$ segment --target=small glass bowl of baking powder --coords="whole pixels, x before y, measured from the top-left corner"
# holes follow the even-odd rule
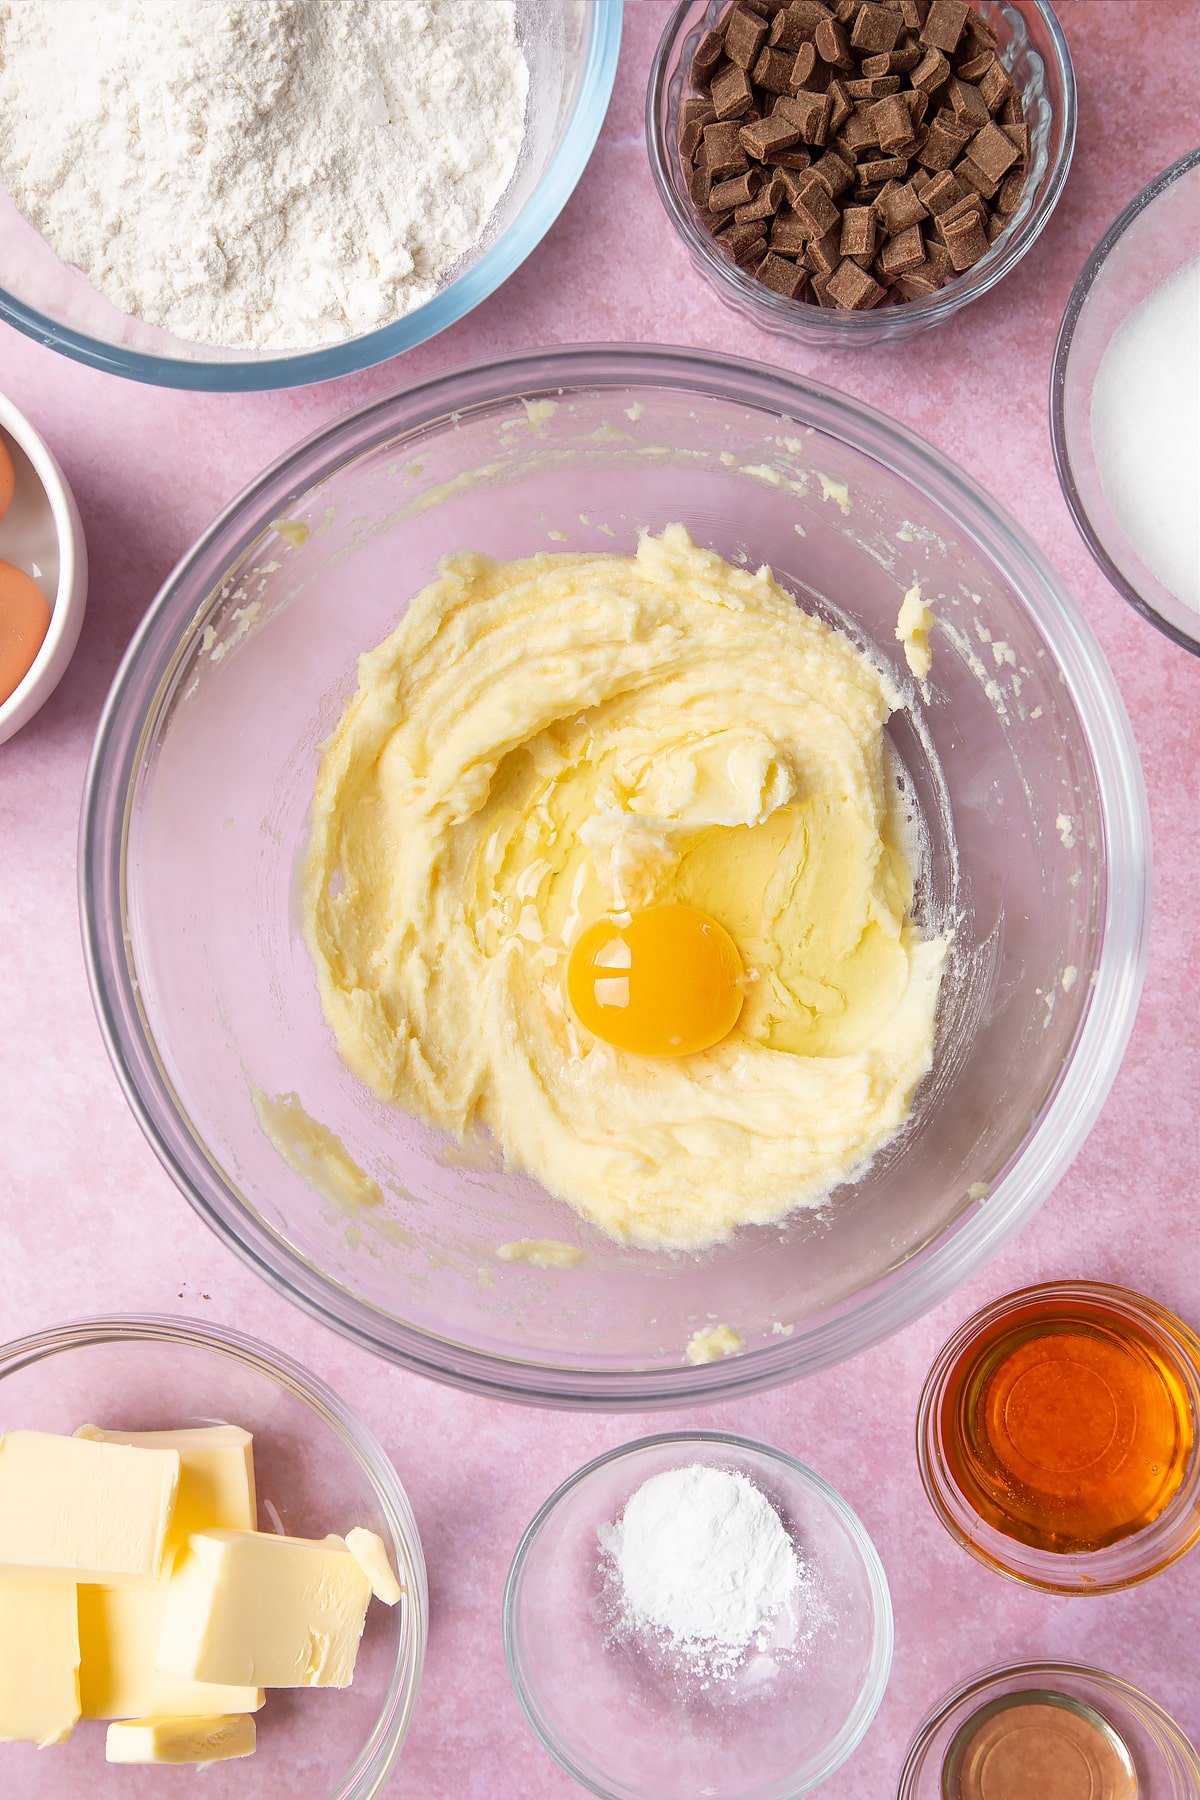
[[[1200,466],[1196,364],[1200,333],[1194,295],[1200,256],[1200,153],[1197,147],[1161,173],[1130,202],[1096,246],[1075,283],[1060,326],[1051,379],[1051,433],[1056,466],[1064,497],[1091,554],[1116,590],[1171,640],[1200,655],[1200,540],[1197,536],[1197,470]]]
[[[904,341],[957,317],[966,306],[992,292],[1038,240],[1062,194],[1073,157],[1077,122],[1077,91],[1069,47],[1050,0],[978,0],[978,10],[997,35],[999,53],[1022,98],[1031,133],[1029,179],[1019,207],[1008,227],[976,265],[925,298],[858,312],[791,299],[768,288],[726,255],[705,227],[689,195],[679,148],[679,109],[690,90],[687,77],[698,41],[725,11],[729,0],[678,0],[663,29],[649,78],[646,117],[646,137],[652,173],[661,201],[695,268],[747,323],[813,349],[860,349]]]
[[[581,1468],[550,1497],[528,1527],[514,1557],[504,1597],[504,1632],[510,1676],[532,1728],[550,1754],[591,1793],[612,1800],[794,1800],[815,1788],[846,1761],[862,1740],[882,1700],[891,1664],[893,1627],[887,1580],[874,1544],[844,1499],[814,1472],[777,1449],[719,1432],[666,1433],[626,1444]],[[730,1590],[778,1588],[780,1554],[792,1568],[786,1602],[763,1612],[740,1653],[681,1634],[698,1615],[681,1581],[674,1588],[680,1626],[651,1625],[630,1599],[638,1599],[629,1549],[636,1496],[645,1530],[647,1485],[685,1472],[699,1495],[711,1488],[714,1471],[742,1494],[750,1580],[730,1582]],[[703,1538],[703,1522],[677,1493],[677,1535],[669,1556],[683,1563],[682,1543]],[[745,1531],[741,1518],[713,1509],[713,1552],[728,1561],[728,1539]],[[771,1544],[758,1535],[765,1520]]]
[[[912,1742],[900,1778],[897,1800],[1022,1800],[1047,1791],[1047,1777],[1055,1776],[1054,1794],[1104,1795],[1104,1800],[1134,1800],[1142,1794],[1157,1800],[1192,1800],[1200,1790],[1200,1760],[1180,1726],[1150,1697],[1117,1676],[1083,1665],[1030,1663],[989,1668],[941,1699],[924,1719]]]

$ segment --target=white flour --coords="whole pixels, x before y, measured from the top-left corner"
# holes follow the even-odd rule
[[[623,1624],[638,1631],[663,1634],[675,1654],[690,1661],[702,1673],[720,1678],[730,1676],[750,1647],[766,1648],[770,1627],[798,1593],[803,1572],[795,1549],[774,1508],[744,1475],[697,1464],[667,1471],[646,1481],[631,1497],[619,1522],[599,1527],[599,1544],[611,1559],[620,1584]]]
[[[477,243],[514,170],[522,139],[528,79],[510,0],[70,0],[0,0],[0,183],[61,259],[76,266],[120,309],[193,342],[228,347],[297,349],[356,336],[411,310],[433,296],[450,266]]]

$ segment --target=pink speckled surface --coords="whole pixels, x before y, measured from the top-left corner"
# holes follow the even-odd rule
[[[505,1677],[499,1617],[504,1570],[523,1525],[550,1490],[583,1460],[640,1432],[637,1419],[536,1414],[468,1398],[383,1367],[307,1320],[261,1286],[199,1223],[162,1173],[122,1100],[94,1023],[78,941],[74,841],[82,775],[101,701],[132,629],[162,578],[215,511],[290,443],[342,412],[414,378],[539,342],[653,339],[736,350],[803,370],[883,407],[956,457],[1012,511],[1075,588],[1114,666],[1136,729],[1149,784],[1157,866],[1149,974],[1132,1045],[1101,1119],[1071,1171],[1033,1225],[971,1284],[935,1313],[855,1362],[779,1393],[707,1411],[656,1416],[652,1426],[718,1425],[777,1443],[812,1464],[843,1491],[875,1536],[891,1580],[898,1628],[893,1676],[881,1713],[860,1750],[823,1791],[832,1800],[886,1800],[918,1718],[947,1687],[990,1661],[1033,1657],[1093,1660],[1147,1688],[1196,1736],[1200,1729],[1200,1554],[1163,1579],[1119,1597],[1058,1600],[1020,1591],[973,1563],[935,1524],[917,1481],[911,1428],[920,1382],[941,1340],[978,1304],[1028,1281],[1068,1275],[1124,1280],[1199,1321],[1200,1058],[1196,1006],[1200,662],[1166,643],[1107,588],[1072,527],[1053,473],[1045,399],[1055,332],[1073,277],[1108,222],[1145,181],[1188,148],[1194,60],[1156,48],[1196,25],[1196,0],[1065,0],[1060,7],[1082,90],[1079,146],[1065,197],[1040,243],[1000,291],[955,324],[900,351],[817,358],[732,324],[670,238],[652,188],[641,135],[645,77],[667,0],[633,0],[615,96],[598,152],[563,218],[502,294],[403,363],[302,393],[221,398],[142,389],[85,370],[0,327],[0,387],[35,420],[62,461],[83,513],[94,568],[90,610],[74,665],[44,712],[0,753],[0,1338],[99,1310],[159,1310],[248,1326],[305,1361],[355,1403],[391,1450],[412,1495],[431,1571],[431,1649],[416,1721],[391,1790],[432,1800],[556,1800],[579,1791],[529,1736]]]

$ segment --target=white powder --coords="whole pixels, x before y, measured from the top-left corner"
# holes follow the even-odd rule
[[[345,339],[385,324],[432,298],[453,265],[478,242],[514,171],[523,136],[529,70],[517,42],[512,0],[71,0],[0,0],[0,183],[54,251],[124,311],[193,342],[226,347],[297,349]]]
[[[674,1654],[686,1659],[700,1673],[727,1678],[752,1646],[765,1649],[770,1628],[798,1594],[802,1580],[802,1565],[775,1509],[744,1475],[697,1464],[670,1470],[650,1478],[630,1498],[619,1522],[599,1527],[599,1543],[610,1558],[620,1587],[621,1624],[641,1634],[662,1634]]]
[[[1137,555],[1170,593],[1188,606],[1200,612],[1200,261],[1199,257],[1175,272],[1141,303],[1116,330],[1097,371],[1092,402],[1092,436],[1098,471],[1109,506]]]

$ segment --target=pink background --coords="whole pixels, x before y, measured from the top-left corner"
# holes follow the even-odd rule
[[[877,1541],[892,1584],[897,1629],[894,1671],[883,1708],[860,1750],[822,1791],[831,1800],[884,1800],[920,1717],[949,1686],[992,1661],[1042,1657],[1094,1661],[1146,1688],[1193,1734],[1200,1732],[1200,1553],[1162,1579],[1115,1598],[1055,1599],[1020,1590],[973,1563],[936,1524],[918,1484],[911,1437],[920,1383],[941,1341],[980,1303],[1031,1280],[1075,1276],[1125,1281],[1200,1323],[1198,938],[1200,661],[1169,645],[1108,588],[1077,536],[1058,490],[1047,431],[1047,387],[1055,334],[1073,278],[1108,222],[1149,178],[1188,149],[1194,112],[1195,0],[1062,0],[1082,98],[1078,151],[1065,195],[1043,238],[996,295],[914,345],[839,358],[791,349],[734,321],[700,283],[666,226],[649,175],[642,134],[645,79],[667,0],[632,0],[612,107],[595,157],[558,225],[498,297],[399,364],[302,392],[230,398],[157,391],[90,372],[0,326],[0,386],[47,436],[78,496],[93,562],[90,607],[75,662],[45,710],[0,752],[0,1338],[101,1311],[158,1311],[245,1326],[296,1355],[343,1392],[389,1447],[412,1496],[431,1572],[431,1647],[415,1723],[390,1790],[433,1800],[554,1800],[580,1791],[528,1734],[505,1674],[499,1625],[503,1576],[521,1529],[548,1492],[586,1458],[652,1428],[725,1427],[775,1443],[810,1462],[848,1497]],[[1156,892],[1148,980],[1130,1050],[1102,1117],[1065,1181],[1019,1240],[948,1304],[879,1348],[826,1375],[750,1401],[652,1418],[539,1414],[475,1399],[386,1368],[306,1319],[258,1283],[192,1214],[158,1166],[120,1095],[93,1018],[80,951],[75,898],[76,823],[83,771],[102,700],[132,630],[171,566],[218,509],[282,450],[336,416],[413,379],[533,344],[586,339],[655,340],[725,349],[805,371],[887,410],[952,455],[1005,504],[1074,587],[1116,671],[1141,747],[1153,814]]]

